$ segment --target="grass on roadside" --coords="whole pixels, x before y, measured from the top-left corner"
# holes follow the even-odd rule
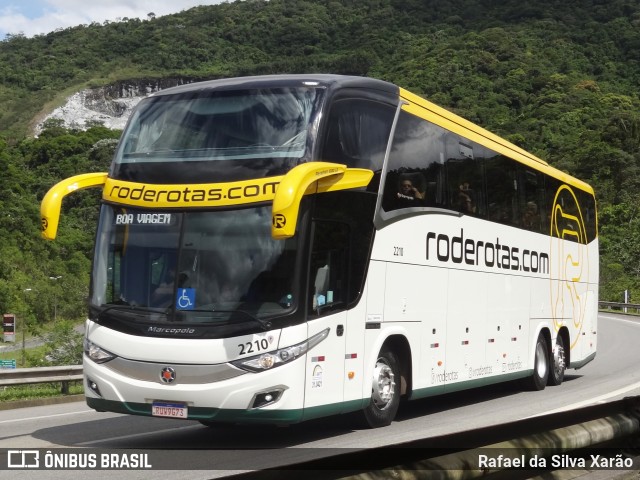
[[[0,360],[16,360],[16,368],[23,368],[29,365],[23,364],[22,356],[22,349],[11,351],[6,351],[0,352]],[[42,345],[37,347],[25,349],[25,358],[37,358],[44,357],[46,350],[46,346]]]
[[[0,387],[0,402],[35,399],[61,396],[61,387],[60,383],[46,383],[48,384],[26,385]],[[83,394],[83,386],[81,381],[75,381],[69,383],[69,395]]]

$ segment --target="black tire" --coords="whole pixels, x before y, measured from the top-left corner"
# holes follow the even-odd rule
[[[538,391],[543,390],[546,386],[548,381],[550,369],[550,359],[548,343],[544,335],[541,332],[536,342],[533,373],[532,376],[527,379],[526,384],[527,388],[533,390]]]
[[[561,385],[564,379],[566,367],[566,352],[563,337],[558,334],[555,346],[551,354],[551,366],[548,381],[548,385],[555,386]]]
[[[372,373],[373,377],[372,394],[370,403],[362,412],[363,421],[364,425],[370,428],[376,428],[389,425],[394,419],[398,410],[400,399],[400,372],[399,363],[394,353],[384,348],[379,354]]]

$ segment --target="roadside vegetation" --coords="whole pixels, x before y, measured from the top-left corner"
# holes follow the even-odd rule
[[[15,360],[16,368],[29,367],[37,367],[61,365],[78,365],[82,363],[82,349],[83,335],[77,331],[77,325],[67,320],[59,320],[54,323],[42,326],[37,334],[29,333],[25,339],[27,345],[38,344],[32,347],[22,350],[22,339],[19,334],[15,344],[1,342],[0,346],[7,347],[15,347],[13,351],[0,350],[0,360]],[[11,386],[0,387],[0,403],[5,402],[63,396],[61,382],[40,384]],[[68,391],[64,395],[83,394],[83,385],[81,381],[68,382]]]
[[[54,323],[48,324],[38,328],[37,331],[28,333],[24,340],[26,348],[22,349],[22,335],[18,334],[15,343],[0,342],[0,347],[8,347],[0,350],[0,360],[15,360],[17,367],[39,367],[65,365],[78,365],[82,363],[83,345],[83,334],[78,332],[77,325],[67,320],[59,320]]]
[[[0,387],[0,404],[4,402],[12,402],[57,397],[62,396],[60,383],[52,383],[50,384],[44,384],[17,386]],[[78,395],[84,393],[82,382],[70,382],[68,395]],[[2,409],[2,405],[0,405],[0,409]]]

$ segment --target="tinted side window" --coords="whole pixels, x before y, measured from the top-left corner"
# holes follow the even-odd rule
[[[381,170],[396,109],[388,105],[373,101],[358,99],[345,99],[336,101],[332,106],[329,116],[326,136],[320,156],[321,160],[345,164],[349,167],[366,168],[375,172]]]
[[[418,212],[426,207],[438,207],[485,218],[491,221],[577,242],[591,242],[597,235],[596,205],[592,195],[576,188],[571,188],[558,180],[477,143],[402,110],[392,140],[382,198],[382,209],[375,221],[383,222],[396,216]],[[395,212],[385,217],[386,212]]]
[[[587,241],[590,242],[594,240],[597,236],[597,215],[595,198],[589,193],[578,191],[578,199],[579,199],[585,223],[587,236]]]
[[[509,225],[518,225],[518,217],[517,189],[516,172],[516,163],[506,157],[500,155],[496,155],[491,158],[487,159],[485,163],[487,180],[488,218],[493,221]]]
[[[477,144],[452,133],[447,133],[446,138],[446,171],[447,175],[448,199],[450,207],[465,214],[486,216],[486,207],[484,181],[484,160],[487,155],[487,149]]]
[[[445,190],[444,173],[445,145],[444,140],[446,133],[444,129],[403,111],[400,115],[395,131],[389,158],[389,163],[385,183],[382,206],[385,211],[390,211],[402,208],[423,207],[443,207],[447,205],[447,195]]]
[[[348,224],[332,221],[314,221],[313,250],[311,254],[310,269],[310,292],[309,315],[319,315],[328,309],[332,310],[336,308],[346,308],[348,287],[348,271],[350,236],[350,229]]]
[[[595,203],[594,197],[586,192],[569,186],[556,179],[547,178],[546,196],[550,214],[549,229],[551,236],[585,244],[595,239],[597,234]]]
[[[366,275],[373,236],[373,218],[376,202],[376,195],[360,191],[347,191],[328,192],[315,196],[312,256],[309,275],[309,304],[308,313],[313,316],[322,315],[327,312],[348,308],[358,301],[362,292]]]
[[[519,224],[521,227],[535,232],[544,233],[548,233],[548,219],[545,213],[547,211],[545,197],[544,177],[542,173],[536,171],[525,167],[521,167],[519,173],[518,184]]]

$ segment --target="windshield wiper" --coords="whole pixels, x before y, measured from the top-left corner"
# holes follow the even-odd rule
[[[129,303],[125,301],[119,301],[119,303],[111,304],[104,305],[98,308],[97,318],[99,319],[106,313],[111,310],[116,310],[120,312],[141,314],[144,313],[150,313],[166,315],[167,314],[166,310],[154,307],[150,307],[134,305]]]
[[[229,315],[229,319],[231,320],[235,314],[241,314],[243,318],[247,319],[253,323],[256,323],[260,325],[262,329],[266,331],[272,329],[272,322],[268,320],[261,319],[253,315],[246,311],[242,310],[224,310],[214,309],[212,304],[211,309],[204,309],[178,310],[184,312],[194,312],[203,313],[216,314],[220,313]]]
[[[244,315],[252,321],[259,324],[262,328],[262,329],[266,331],[271,329],[272,327],[272,323],[271,321],[262,319],[251,314],[243,310],[236,310],[235,312],[244,314]]]
[[[178,320],[176,315],[171,315],[171,313],[197,313],[220,314],[228,315],[231,321],[235,315],[240,315],[244,321],[249,321],[257,324],[265,331],[272,329],[272,321],[261,319],[243,310],[221,310],[210,308],[205,308],[185,310],[175,310],[170,307],[166,309],[152,307],[132,305],[125,301],[118,302],[120,303],[104,305],[103,308],[99,308],[96,316],[99,321],[104,314],[112,310],[125,314],[135,314],[139,315],[152,314],[164,315],[168,320],[173,316],[173,321],[182,321],[182,319]]]

